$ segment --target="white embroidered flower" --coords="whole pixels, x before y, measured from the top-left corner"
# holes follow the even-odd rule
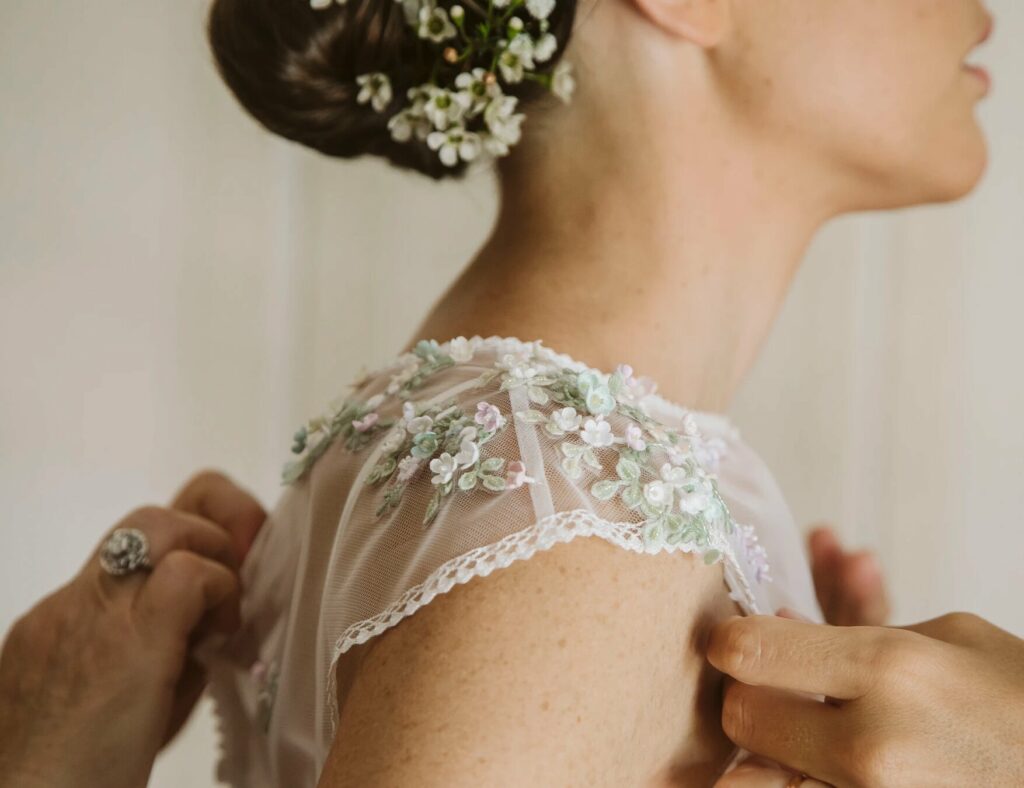
[[[685,514],[696,515],[702,513],[711,506],[713,499],[713,493],[710,483],[703,479],[693,479],[690,485],[680,491],[679,507]]]
[[[555,0],[526,0],[526,7],[530,14],[535,18],[539,20],[546,19],[555,7]]]
[[[384,401],[386,397],[382,394],[379,393],[367,399],[364,404],[366,409],[372,411],[376,410]]]
[[[587,419],[582,430],[581,435],[584,442],[596,448],[608,447],[614,444],[614,438],[610,424],[600,416],[596,419]]]
[[[535,479],[527,475],[525,464],[518,460],[509,463],[507,469],[506,489],[515,489],[529,483],[535,483]]]
[[[418,34],[420,38],[431,40],[438,43],[456,35],[458,31],[455,25],[450,21],[447,11],[443,8],[434,6],[432,3],[423,5],[419,10],[419,23]]]
[[[498,65],[505,80],[510,83],[516,83],[522,81],[525,70],[530,70],[534,69],[533,52],[533,43],[528,34],[520,33],[513,38],[505,47],[499,56]]]
[[[421,468],[422,461],[410,455],[405,457],[399,462],[398,469],[398,475],[397,479],[399,483],[405,483],[411,480]]]
[[[392,454],[400,449],[405,441],[405,431],[404,427],[396,427],[389,432],[381,443],[381,450],[385,455]]]
[[[475,353],[477,343],[475,343],[464,337],[460,336],[450,341],[448,353],[451,358],[457,363],[466,363],[472,360]]]
[[[459,127],[471,103],[471,99],[465,93],[452,91],[447,89],[435,86],[429,86],[430,96],[423,106],[423,112],[437,131],[444,131],[451,127]],[[431,148],[437,150],[435,146]]]
[[[393,375],[386,389],[386,394],[394,394],[398,392],[401,387],[414,377],[419,368],[420,360],[411,354],[407,354],[401,358],[402,368]]]
[[[492,404],[485,401],[480,401],[477,406],[477,411],[474,418],[475,422],[483,427],[486,431],[495,432],[505,425],[505,420],[498,408]]]
[[[480,454],[479,447],[473,438],[467,437],[462,439],[459,452],[455,455],[454,460],[460,468],[468,468],[476,464],[479,459]],[[433,463],[431,467],[433,471]]]
[[[653,507],[661,508],[671,504],[673,493],[671,486],[661,481],[651,481],[646,484],[643,489],[644,499]]]
[[[487,105],[484,111],[484,120],[488,130],[484,138],[484,145],[488,152],[494,155],[506,155],[509,151],[510,146],[516,144],[521,138],[521,124],[525,117],[523,113],[514,113],[518,100],[515,96],[500,95],[492,99]]]
[[[503,356],[498,363],[498,368],[506,371],[507,380],[515,384],[526,383],[538,374],[538,370],[528,355],[510,353]]]
[[[690,453],[676,445],[670,444],[667,447],[667,452],[670,462],[674,465],[682,465],[691,457]]]
[[[662,480],[668,484],[675,486],[681,486],[687,484],[690,479],[689,475],[685,468],[678,467],[669,463],[664,463],[660,469],[660,476]]]
[[[356,76],[356,82],[361,88],[357,96],[357,104],[364,104],[369,102],[375,111],[380,112],[384,111],[393,99],[392,87],[389,77],[384,72],[373,72]]]
[[[688,412],[683,419],[682,426],[684,434],[689,437],[696,437],[699,433],[699,429],[697,421],[693,414]]]
[[[417,435],[429,431],[433,424],[433,420],[430,416],[424,415],[407,419],[406,428],[410,435]]]
[[[433,150],[439,150],[439,157],[446,166],[455,166],[461,160],[469,162],[475,159],[479,156],[482,146],[480,136],[475,132],[470,132],[459,126],[453,126],[444,131],[436,131],[429,134],[427,138],[427,144]]]
[[[721,437],[716,436],[706,440],[698,437],[691,438],[690,442],[692,454],[699,464],[711,475],[717,475],[720,469],[720,463],[726,449],[725,441]]]
[[[583,417],[578,413],[574,407],[565,407],[557,409],[550,415],[549,420],[545,427],[548,433],[556,437],[579,430],[582,423]]]
[[[556,37],[549,32],[543,34],[534,42],[533,56],[535,61],[540,62],[546,62],[553,56],[556,51],[558,46]]]
[[[615,408],[616,402],[609,389],[606,385],[593,387],[586,395],[585,401],[588,410],[591,414],[603,416],[611,413]]]
[[[557,97],[565,103],[570,102],[575,89],[575,80],[573,76],[571,64],[567,61],[561,60],[555,67],[552,73],[552,85],[551,90]]]
[[[637,425],[632,423],[627,426],[625,434],[625,441],[627,446],[634,451],[641,452],[646,449],[647,444],[643,437],[643,430]]]
[[[375,412],[370,412],[361,419],[356,419],[352,421],[352,425],[356,432],[363,433],[367,432],[375,426],[379,420],[379,414]]]
[[[447,452],[443,452],[440,456],[430,461],[429,468],[435,474],[432,479],[432,484],[437,485],[443,485],[449,482],[458,468],[458,464],[455,458]]]

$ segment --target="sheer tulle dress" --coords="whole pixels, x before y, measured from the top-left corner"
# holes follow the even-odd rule
[[[428,341],[353,384],[349,393],[297,431],[283,475],[285,487],[243,567],[243,627],[224,649],[207,659],[222,741],[217,777],[237,787],[315,786],[332,743],[336,723],[364,644],[453,588],[576,538],[597,538],[639,555],[681,550],[699,555],[709,564],[722,562],[727,590],[744,613],[773,612],[784,605],[821,620],[793,516],[770,472],[725,415],[688,410],[657,395],[652,381],[637,378],[625,364],[612,372],[598,371],[537,343],[510,338],[459,338],[442,343]]]

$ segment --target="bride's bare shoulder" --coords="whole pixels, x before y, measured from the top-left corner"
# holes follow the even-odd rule
[[[721,565],[707,566],[697,557],[682,553],[635,554],[596,538],[578,538],[451,590],[372,642],[341,708],[336,739],[321,780],[321,786],[600,785],[707,784],[732,750],[720,729],[718,678],[703,658],[703,642],[709,623],[736,612],[723,583]]]

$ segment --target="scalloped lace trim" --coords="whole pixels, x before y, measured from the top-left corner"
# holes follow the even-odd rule
[[[537,553],[582,536],[595,536],[631,552],[653,554],[664,552],[702,553],[712,550],[719,551],[725,564],[725,579],[733,598],[748,612],[759,612],[756,599],[737,559],[733,545],[720,536],[704,552],[692,545],[679,543],[674,545],[662,543],[652,549],[646,546],[642,534],[642,524],[605,521],[587,510],[580,509],[554,513],[527,528],[509,535],[497,542],[474,549],[445,562],[423,582],[411,588],[379,614],[350,625],[336,641],[327,679],[328,701],[332,733],[338,720],[335,676],[337,660],[352,647],[364,643],[381,634],[432,601],[435,597],[476,577],[484,577],[517,561],[528,559]]]

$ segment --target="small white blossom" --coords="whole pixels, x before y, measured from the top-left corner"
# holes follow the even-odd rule
[[[526,0],[526,7],[530,14],[535,18],[539,20],[547,18],[553,10],[555,6],[555,0]]]
[[[415,110],[408,108],[394,114],[388,121],[387,127],[393,139],[398,142],[408,142],[413,136],[424,141],[433,128],[432,123],[421,110]]]
[[[399,483],[405,483],[412,479],[419,470],[421,466],[421,461],[411,455],[405,457],[399,462],[398,469],[398,475],[397,479]]]
[[[479,446],[471,437],[465,437],[460,444],[460,449],[454,459],[460,468],[468,468],[476,464],[480,455]]]
[[[481,67],[477,67],[468,72],[462,72],[456,76],[455,86],[468,97],[470,102],[469,115],[476,115],[486,107],[491,100],[501,95],[501,89],[496,80],[489,83],[486,80],[487,71]]]
[[[357,104],[363,104],[369,102],[378,113],[384,111],[392,99],[392,87],[389,77],[383,72],[373,72],[356,76],[356,82],[361,88],[357,96]]]
[[[378,394],[371,396],[365,403],[365,408],[370,411],[375,411],[384,402],[385,398],[383,394],[378,393]]]
[[[480,425],[486,430],[490,432],[495,432],[501,428],[505,423],[505,419],[498,408],[492,404],[485,401],[480,401],[477,406],[477,411],[474,418],[475,422]]]
[[[460,5],[456,4],[451,7],[449,14],[451,19],[456,21],[460,19],[464,16],[464,8]]]
[[[530,70],[534,68],[532,39],[525,32],[515,36],[507,45],[499,56],[498,64],[503,76],[507,82],[514,83],[522,81],[525,70]]]
[[[575,90],[575,80],[573,76],[571,64],[564,60],[560,60],[552,72],[552,85],[551,90],[557,97],[565,103],[569,103]]]
[[[681,490],[679,505],[681,510],[688,514],[694,515],[702,513],[711,506],[713,498],[712,488],[707,480],[695,480],[688,490]]]
[[[443,485],[448,483],[452,478],[458,467],[456,460],[452,455],[447,452],[443,452],[440,456],[430,461],[429,468],[435,474],[432,478],[432,484],[437,485]]]
[[[596,419],[587,419],[582,430],[581,435],[584,442],[597,448],[607,447],[613,445],[614,441],[611,425],[600,416]]]
[[[684,417],[682,425],[684,434],[689,437],[696,437],[699,433],[699,429],[698,424],[693,414],[688,412]]]
[[[481,142],[480,137],[477,133],[468,131],[460,126],[449,127],[446,131],[436,131],[429,134],[427,138],[427,144],[433,150],[438,150],[440,159],[445,166],[455,166],[460,159],[468,162],[477,158],[481,150]]]
[[[670,463],[664,463],[660,469],[660,476],[663,481],[674,486],[681,486],[687,483],[690,478],[685,468],[678,467]]]
[[[494,155],[507,155],[510,146],[515,144],[521,139],[521,124],[525,117],[524,113],[514,113],[518,100],[516,96],[499,95],[488,103],[484,111],[484,120],[489,132],[485,140],[485,145],[490,153]]]
[[[534,60],[538,62],[546,62],[552,57],[557,49],[557,40],[553,34],[549,33],[543,33],[540,38],[535,41],[533,52]]]
[[[458,31],[449,19],[447,11],[443,8],[430,5],[425,5],[419,9],[419,23],[418,34],[420,38],[433,40],[436,44],[456,35]]]
[[[660,508],[671,504],[673,493],[671,486],[661,481],[651,481],[646,484],[643,489],[643,494],[646,501],[652,506]]]
[[[437,131],[444,131],[451,126],[456,126],[460,123],[471,104],[471,100],[465,93],[457,92],[431,85],[429,98],[423,106],[423,112]]]
[[[449,342],[449,356],[457,363],[466,363],[472,360],[476,349],[476,344],[464,337],[461,336],[454,339]]]
[[[643,437],[643,431],[637,424],[629,424],[626,429],[625,437],[625,441],[628,447],[635,451],[641,452],[646,449],[647,444]]]
[[[433,424],[433,420],[430,416],[424,415],[408,419],[406,427],[409,434],[416,435],[430,430]]]
[[[399,427],[391,430],[381,443],[381,451],[385,454],[391,454],[397,451],[402,446],[405,441],[405,432],[404,428]]]
[[[560,409],[557,409],[550,415],[549,420],[545,427],[549,434],[557,437],[567,433],[576,432],[581,426],[583,417],[578,413],[574,407],[564,407]]]

